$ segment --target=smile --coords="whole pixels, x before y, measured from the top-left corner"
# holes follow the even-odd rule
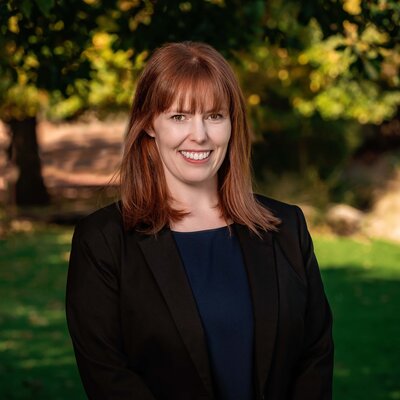
[[[198,152],[194,152],[180,151],[180,152],[185,158],[193,160],[203,160],[209,157],[211,152],[212,151]]]

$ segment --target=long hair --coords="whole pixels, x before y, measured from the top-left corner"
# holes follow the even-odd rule
[[[231,134],[225,158],[218,172],[218,207],[222,216],[226,221],[230,218],[235,222],[245,225],[258,236],[262,230],[278,230],[277,226],[281,221],[255,199],[252,188],[252,180],[250,163],[251,151],[251,140],[249,127],[246,116],[244,98],[233,71],[225,59],[212,47],[206,44],[197,42],[182,42],[180,43],[167,43],[155,51],[147,63],[138,81],[130,115],[130,119],[124,145],[124,151],[119,173],[123,221],[126,229],[134,228],[147,234],[156,234],[172,221],[179,221],[190,213],[172,208],[172,197],[168,190],[161,160],[155,142],[146,132],[156,116],[170,108],[176,100],[181,110],[185,102],[189,101],[191,113],[205,111],[206,104],[212,99],[214,111],[220,109],[222,105],[227,105],[231,122]]]

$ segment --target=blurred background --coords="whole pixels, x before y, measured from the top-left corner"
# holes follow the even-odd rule
[[[400,3],[396,0],[284,0],[254,1],[232,0],[165,1],[131,0],[1,0],[0,5],[0,397],[4,399],[84,399],[64,316],[65,283],[73,225],[79,218],[117,198],[114,175],[120,161],[122,141],[136,81],[152,50],[167,41],[195,40],[210,43],[227,57],[241,82],[253,131],[253,168],[257,192],[301,206],[306,215],[334,317],[335,358],[334,399],[400,399],[400,133]]]

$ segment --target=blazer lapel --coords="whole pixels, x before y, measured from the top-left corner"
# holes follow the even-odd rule
[[[201,320],[197,308],[178,250],[169,228],[164,228],[157,237],[147,236],[138,242],[141,248],[148,264],[164,296],[177,327],[202,380],[211,397],[214,397],[210,365],[207,346]],[[252,234],[246,226],[234,223],[234,228],[238,237],[247,271],[252,299],[255,324],[255,358],[254,363],[259,393],[261,394],[269,372],[274,349],[278,319],[278,295],[277,280],[273,247],[273,238],[271,232],[265,232],[262,239]]]
[[[212,379],[207,347],[203,327],[191,289],[177,248],[171,232],[168,228],[164,228],[157,237],[149,236],[139,241],[140,246],[148,264],[162,292],[176,325],[203,382],[211,397],[214,398]]]
[[[237,233],[241,247],[248,276],[250,288],[252,296],[255,325],[255,367],[259,393],[263,393],[263,389],[268,376],[274,351],[278,320],[278,288],[276,270],[276,263],[273,248],[273,235],[269,232],[265,232],[262,240],[255,235],[244,225],[234,224]]]

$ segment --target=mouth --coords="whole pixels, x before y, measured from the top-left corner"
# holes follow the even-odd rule
[[[203,151],[185,151],[181,150],[183,151],[179,151],[183,156],[184,157],[187,159],[199,161],[207,159],[210,155],[212,151],[213,150]]]

